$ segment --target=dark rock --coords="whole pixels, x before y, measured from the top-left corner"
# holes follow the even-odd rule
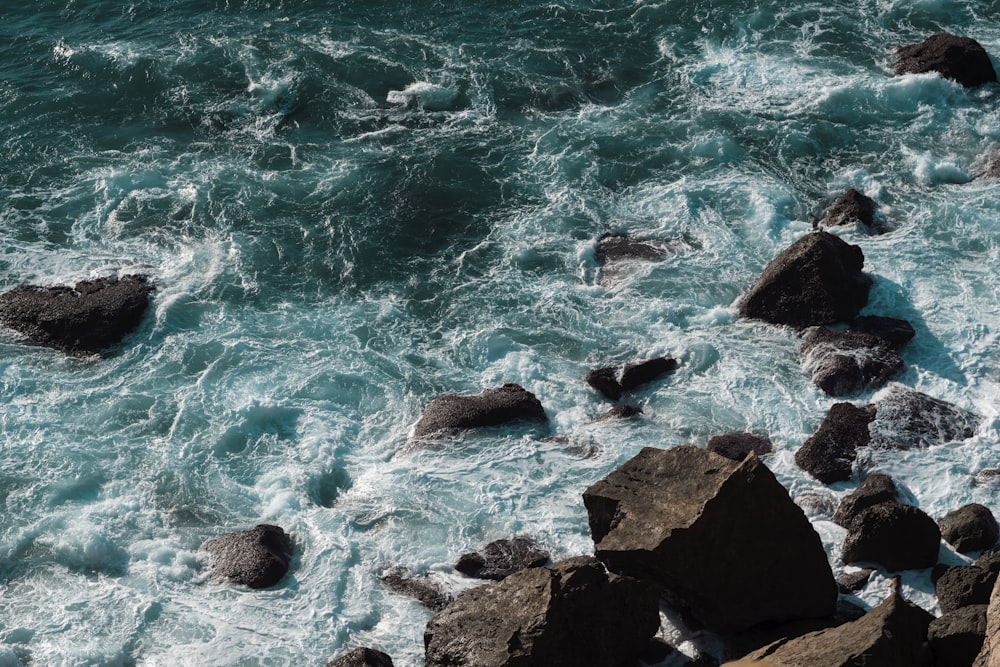
[[[747,631],[722,636],[726,655],[735,656],[744,655],[785,638],[799,637],[808,633],[835,627],[858,619],[866,614],[867,610],[841,597],[837,602],[834,615],[822,618],[804,619],[777,624],[768,623],[755,626]]]
[[[631,392],[643,385],[659,379],[675,370],[677,366],[676,360],[671,358],[658,357],[641,362],[625,365],[620,382],[621,387],[623,392]]]
[[[837,581],[840,591],[845,594],[850,594],[859,591],[865,587],[869,581],[871,576],[875,571],[871,569],[862,569],[856,572],[847,573],[838,578]]]
[[[995,547],[982,553],[979,558],[978,557],[974,563],[975,566],[985,569],[995,574],[1000,573],[1000,548]]]
[[[628,235],[604,235],[599,239],[596,250],[596,260],[602,265],[614,262],[625,261],[642,261],[655,262],[662,261],[673,252],[672,246],[666,242],[654,240],[638,240]]]
[[[997,574],[973,565],[974,566],[956,566],[946,567],[938,577],[935,583],[935,591],[942,612],[947,613],[969,605],[988,604],[992,590],[997,580]]]
[[[900,500],[897,488],[890,476],[879,473],[872,473],[860,484],[857,489],[843,499],[833,516],[832,521],[838,525],[847,528],[852,520],[862,511],[870,507],[886,502],[894,502]]]
[[[368,648],[357,648],[349,653],[339,657],[327,663],[326,667],[393,667],[393,663],[390,656],[380,651]]]
[[[760,660],[762,665],[790,665],[840,667],[867,665],[878,666],[913,666],[921,664],[928,627],[933,618],[929,613],[902,598],[897,580],[886,600],[858,620],[790,639],[783,639],[745,656],[744,661]]]
[[[500,425],[518,421],[548,422],[548,418],[541,404],[535,396],[517,384],[506,384],[501,387],[488,389],[477,395],[447,395],[438,397],[431,402],[414,429],[414,437],[423,437],[443,431],[453,432],[465,429]]]
[[[798,466],[826,484],[850,480],[852,467],[857,455],[857,448],[870,444],[869,424],[875,419],[875,408],[868,406],[859,408],[849,403],[838,403],[833,405],[815,434],[809,438],[795,454],[795,460]]]
[[[995,545],[1000,537],[1000,532],[996,519],[991,511],[983,505],[973,502],[945,515],[939,522],[943,538],[960,553],[965,553],[985,550]]]
[[[891,449],[906,449],[916,447],[927,447],[971,438],[979,422],[979,416],[954,405],[934,398],[894,382],[874,404],[877,416],[869,428],[872,447]]]
[[[850,323],[850,330],[875,335],[887,342],[892,349],[899,350],[916,335],[913,327],[905,320],[879,316],[863,316],[853,319]]]
[[[740,305],[739,316],[801,328],[851,320],[867,302],[872,280],[862,272],[864,257],[860,248],[824,231],[809,233],[794,243],[770,262]]]
[[[987,622],[986,618],[987,604],[968,606],[943,615],[931,622],[928,631],[928,643],[933,654],[935,667],[967,667],[973,664],[983,645],[986,632]]]
[[[901,47],[895,52],[894,71],[897,75],[914,73],[937,72],[943,77],[957,82],[968,89],[997,81],[997,76],[988,55],[979,43],[973,39],[943,33],[933,35],[920,43]]]
[[[686,446],[665,450],[647,448],[583,493],[596,554],[613,571],[655,581],[665,587],[676,602],[709,628],[724,631],[740,630],[764,622],[833,615],[837,591],[823,546],[807,518],[772,474],[755,456],[738,463],[695,447]]]
[[[830,396],[851,396],[866,390],[881,387],[891,378],[903,370],[903,361],[887,342],[875,335],[854,331],[834,331],[824,327],[815,327],[808,330],[803,341],[802,349],[805,370],[811,374],[813,383]]]
[[[1000,150],[995,150],[990,156],[982,172],[981,172],[974,177],[977,179],[1000,179]]]
[[[774,450],[769,437],[745,433],[732,433],[711,437],[707,443],[706,450],[720,455],[735,461],[743,461],[750,453],[754,453],[758,456],[769,454]]]
[[[521,665],[620,665],[636,659],[660,626],[658,595],[655,587],[631,578],[610,574],[593,557],[577,557],[548,566],[522,570],[500,581],[467,590],[428,623],[424,636],[426,667],[493,667]]]
[[[930,568],[937,562],[940,540],[940,532],[935,521],[918,508],[895,502],[887,502],[872,506],[858,513],[847,527],[848,533],[842,548],[842,560],[847,563],[869,562],[877,564],[889,571]]]
[[[33,342],[51,346],[71,352],[88,353],[98,352],[116,344],[126,335],[137,327],[149,305],[149,295],[155,288],[143,275],[128,275],[121,278],[111,277],[79,282],[74,286],[42,287],[29,285],[18,287],[0,295],[0,323],[22,333]]]
[[[594,420],[596,422],[619,419],[629,419],[642,414],[642,409],[635,405],[619,405],[615,406]]]
[[[655,665],[664,661],[669,657],[677,655],[680,652],[674,647],[657,637],[654,637],[640,653],[639,658],[642,662],[651,665]]]
[[[487,544],[481,551],[463,554],[455,565],[455,569],[469,576],[483,579],[500,580],[513,573],[529,567],[537,567],[547,564],[550,555],[529,537],[519,536],[511,539],[499,540]]]
[[[281,527],[265,524],[259,524],[252,530],[224,534],[205,543],[202,548],[211,555],[214,576],[255,589],[271,587],[278,583],[287,573],[293,553],[293,545],[290,537]]]
[[[852,188],[834,202],[827,208],[820,224],[827,226],[837,226],[853,224],[858,221],[871,230],[875,225],[875,203],[872,199]]]
[[[617,378],[619,368],[616,366],[610,366],[589,371],[585,379],[588,385],[593,388],[607,398],[613,401],[619,400],[622,395],[622,388]]]
[[[404,568],[395,568],[383,576],[381,580],[388,589],[398,594],[413,598],[433,611],[438,611],[448,606],[453,600],[452,596],[443,590],[439,584],[428,577],[411,577]]]
[[[998,579],[989,602],[986,614],[986,632],[983,646],[972,667],[1000,667],[1000,579]]]

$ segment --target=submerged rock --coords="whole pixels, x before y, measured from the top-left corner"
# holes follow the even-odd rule
[[[795,460],[798,466],[811,474],[820,481],[827,484],[850,479],[858,448],[870,444],[869,424],[875,419],[875,408],[868,406],[859,408],[849,403],[838,403],[833,405],[815,434],[809,438],[795,454]]]
[[[876,206],[873,200],[857,190],[852,188],[830,205],[826,210],[820,224],[826,226],[838,226],[859,223],[872,230],[875,226],[874,214]]]
[[[647,448],[583,493],[597,556],[614,572],[650,579],[665,587],[674,600],[710,628],[724,631],[741,630],[760,623],[833,615],[837,590],[823,546],[808,520],[769,470],[754,456],[738,463],[696,447],[685,446],[666,450]]]
[[[637,261],[656,262],[661,261],[674,252],[672,246],[667,242],[655,240],[639,240],[627,235],[614,235],[606,234],[599,239],[596,250],[596,258],[599,264],[604,265],[610,263],[624,261]]]
[[[22,333],[31,341],[72,352],[87,353],[98,352],[116,344],[137,327],[149,305],[149,294],[156,289],[143,275],[127,275],[121,278],[111,277],[79,282],[74,286],[41,287],[32,285],[20,286],[0,295],[0,323]]]
[[[937,399],[900,384],[891,384],[873,403],[877,415],[870,429],[872,446],[891,449],[904,449],[916,447],[926,447],[964,440],[973,436],[980,420],[978,416],[953,404]]]
[[[454,432],[467,429],[489,426],[496,426],[521,421],[547,422],[548,418],[541,404],[535,396],[517,384],[506,384],[501,387],[488,389],[477,395],[447,395],[436,398],[429,404],[414,430],[414,437],[420,438],[441,432]]]
[[[267,524],[260,524],[251,530],[224,534],[205,543],[202,548],[212,556],[212,567],[214,576],[255,589],[271,587],[278,583],[287,573],[293,553],[293,546],[290,536],[280,527]]]
[[[1000,530],[995,517],[989,509],[979,503],[972,503],[964,506],[944,516],[939,522],[943,538],[959,552],[963,553],[986,550],[995,545],[1000,537]]]
[[[762,456],[772,453],[773,445],[768,437],[747,433],[733,433],[710,437],[705,449],[735,461],[742,461],[752,453]]]
[[[455,569],[469,576],[483,579],[500,580],[522,569],[545,565],[549,559],[549,553],[543,550],[538,543],[527,537],[519,536],[511,539],[494,541],[486,545],[481,551],[463,554],[455,565]]]
[[[841,558],[846,563],[868,562],[877,564],[891,572],[932,567],[937,561],[941,537],[936,522],[918,508],[891,501],[872,506],[859,512],[847,525],[848,533],[842,547]]]
[[[394,568],[384,575],[381,580],[388,589],[398,594],[413,598],[432,611],[438,611],[448,606],[453,600],[452,596],[441,588],[440,584],[425,576],[419,577],[410,576],[404,568]]]
[[[809,233],[795,242],[771,261],[740,304],[739,317],[758,319],[799,328],[851,320],[867,302],[872,280],[862,272],[864,257],[860,248],[824,231]]]
[[[327,663],[326,667],[393,667],[393,663],[390,656],[380,651],[365,647],[356,649]]]
[[[893,67],[895,74],[900,75],[914,73],[937,72],[943,77],[957,82],[968,89],[997,81],[997,76],[987,53],[976,40],[945,33],[940,33],[929,37],[921,43],[903,46],[896,50]]]
[[[898,579],[893,582],[889,596],[880,605],[857,620],[832,628],[811,633],[798,637],[780,640],[742,658],[748,664],[758,661],[761,666],[805,666],[844,667],[860,665],[920,665],[925,657],[923,645],[933,616],[916,605],[901,598]]]
[[[612,420],[629,419],[639,416],[643,413],[642,409],[637,406],[627,405],[619,405],[615,406],[596,418],[594,421],[599,422]]]
[[[886,341],[875,335],[854,331],[834,331],[824,327],[815,327],[808,330],[803,341],[802,350],[805,370],[811,374],[813,383],[829,395],[838,397],[854,395],[866,390],[883,386],[890,379],[903,370],[904,362]]]
[[[882,339],[893,349],[898,350],[914,337],[915,332],[911,324],[905,320],[887,317],[870,315],[855,318],[850,323],[850,330],[873,335]]]
[[[609,366],[589,371],[585,379],[586,383],[607,398],[613,401],[619,400],[622,395],[622,389],[618,377],[619,366]]]
[[[426,667],[513,667],[517,665],[619,665],[635,659],[646,647],[660,625],[658,597],[655,586],[630,578],[607,573],[603,566],[592,557],[577,557],[546,566],[526,569],[508,576],[502,581],[467,590],[428,623],[424,636]]]

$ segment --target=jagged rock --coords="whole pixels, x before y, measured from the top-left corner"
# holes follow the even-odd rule
[[[667,242],[655,240],[639,240],[627,235],[614,235],[606,234],[599,239],[596,250],[596,258],[599,264],[604,265],[610,263],[622,261],[643,261],[654,262],[661,261],[673,253],[673,247]]]
[[[877,416],[869,428],[872,447],[891,449],[905,449],[915,447],[927,447],[966,439],[973,436],[979,422],[978,416],[953,404],[939,400],[900,384],[893,383],[873,402]]]
[[[622,395],[622,388],[617,378],[619,367],[615,366],[610,366],[592,370],[588,373],[585,379],[587,384],[607,398],[613,401],[619,400]]]
[[[357,648],[349,653],[339,657],[327,663],[326,667],[393,667],[393,663],[390,656],[380,651],[368,648]]]
[[[954,611],[964,606],[979,604],[988,604],[992,590],[997,579],[997,574],[976,566],[963,566],[944,567],[935,580],[935,590],[941,610],[945,613]]]
[[[862,589],[866,586],[874,572],[872,569],[862,569],[855,572],[847,573],[838,578],[837,581],[840,592],[847,594],[854,593]]]
[[[271,587],[278,583],[288,571],[293,552],[293,545],[290,536],[280,527],[267,524],[260,524],[251,530],[224,534],[205,543],[202,548],[211,555],[213,576],[256,589]]]
[[[931,622],[928,631],[928,644],[934,656],[934,667],[967,667],[972,664],[983,646],[987,625],[987,604],[967,606],[945,614]]]
[[[126,335],[137,327],[149,305],[149,295],[155,288],[143,275],[127,275],[121,278],[111,277],[79,282],[74,286],[43,287],[30,285],[18,287],[0,295],[0,323],[25,335],[30,341],[77,353],[89,353],[98,352],[116,344]]]
[[[876,206],[873,200],[857,190],[852,188],[831,204],[826,210],[820,224],[826,226],[837,226],[853,224],[859,222],[869,229],[875,228],[874,214]]]
[[[784,638],[798,637],[809,633],[835,627],[856,620],[866,614],[867,610],[848,600],[842,598],[837,601],[835,614],[831,617],[798,620],[777,624],[761,624],[746,631],[722,636],[725,655],[736,656],[750,653]]]
[[[982,649],[973,663],[973,667],[1000,667],[1000,580],[999,578],[992,592],[986,614],[986,634]]]
[[[739,317],[759,319],[800,328],[851,320],[867,302],[872,280],[862,272],[864,257],[860,248],[824,231],[811,232],[794,243],[771,261],[740,304]]]
[[[795,454],[795,460],[798,466],[826,484],[850,480],[853,462],[856,458],[858,448],[870,444],[869,424],[875,419],[876,410],[870,406],[860,408],[848,403],[838,403],[833,405],[815,434],[809,438]]]
[[[852,520],[862,511],[868,508],[881,503],[899,501],[899,496],[897,488],[890,476],[879,473],[872,473],[854,491],[843,499],[833,516],[832,521],[838,525],[847,528]]]
[[[895,502],[885,502],[870,507],[858,513],[847,526],[848,534],[843,544],[841,558],[845,563],[874,562],[889,571],[930,568],[937,562],[940,539],[940,532],[935,521],[918,508]]]
[[[798,666],[845,667],[865,665],[882,666],[908,666],[921,664],[928,627],[933,618],[929,613],[902,598],[897,580],[893,585],[888,598],[877,607],[858,620],[790,639],[783,639],[743,657],[747,664],[758,661],[760,665],[793,667]]]
[[[905,320],[880,316],[861,316],[852,320],[849,325],[850,330],[877,336],[885,341],[895,350],[899,350],[914,337],[915,332],[911,324]]]
[[[964,553],[985,550],[995,545],[1000,537],[1000,529],[992,512],[982,504],[973,503],[964,506],[944,516],[939,522],[943,538],[959,552]]]
[[[455,569],[469,576],[482,579],[500,580],[513,573],[529,567],[537,567],[547,564],[550,555],[529,537],[519,536],[511,539],[493,541],[485,546],[481,551],[463,554],[455,565]]]
[[[598,422],[619,419],[628,419],[642,414],[643,410],[635,405],[617,405],[595,419],[594,421]]]
[[[985,569],[995,574],[1000,573],[1000,548],[994,547],[984,552],[979,556],[974,563],[975,566]]]
[[[398,594],[413,598],[432,611],[438,611],[448,606],[453,600],[452,596],[441,588],[440,584],[425,576],[416,577],[410,576],[404,568],[394,568],[384,575],[381,580],[388,589]]]
[[[644,361],[625,365],[620,382],[621,387],[623,392],[631,392],[643,385],[655,381],[672,372],[677,368],[677,360],[670,358],[658,357]]]
[[[823,546],[807,518],[764,464],[755,455],[738,463],[696,447],[685,446],[666,450],[647,448],[583,493],[596,554],[613,571],[649,579],[663,585],[676,602],[707,627],[724,631],[744,629],[759,623],[833,615],[837,591]]]
[[[811,375],[814,384],[831,396],[850,396],[872,388],[878,388],[904,369],[903,361],[886,341],[875,335],[854,331],[834,331],[822,326],[808,329],[802,344],[805,370]]]
[[[705,449],[735,461],[743,461],[751,452],[760,457],[773,452],[773,445],[768,437],[747,433],[733,433],[710,437]]]
[[[895,52],[894,72],[898,75],[914,73],[937,72],[943,77],[957,82],[968,89],[997,81],[997,76],[987,53],[977,41],[970,38],[941,33],[930,36],[922,42],[901,47]]]
[[[473,428],[500,425],[518,421],[548,422],[548,418],[541,404],[535,396],[517,384],[506,384],[501,387],[488,389],[477,395],[447,395],[436,398],[430,403],[414,429],[414,437],[420,438],[443,431],[452,432]]]
[[[428,623],[424,636],[426,667],[513,667],[517,665],[619,665],[635,659],[646,647],[660,625],[658,596],[655,586],[631,578],[608,573],[593,557],[577,557],[548,566],[525,569],[497,582],[467,590]]]

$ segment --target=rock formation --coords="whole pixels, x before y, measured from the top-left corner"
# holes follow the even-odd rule
[[[523,536],[519,536],[511,539],[491,541],[481,551],[463,554],[455,565],[455,569],[469,576],[482,579],[501,580],[509,575],[526,568],[543,566],[549,561],[549,554],[545,551],[533,539]]]
[[[213,576],[238,584],[245,585],[255,589],[271,587],[278,583],[288,571],[293,552],[291,537],[280,527],[267,524],[260,524],[251,530],[224,534],[205,543],[202,548],[212,556]]]
[[[941,33],[930,36],[923,42],[900,47],[895,53],[894,72],[898,75],[913,73],[937,72],[943,77],[957,82],[968,89],[997,81],[997,76],[987,53],[978,42],[970,38]]]
[[[541,404],[535,396],[517,384],[506,384],[501,387],[488,389],[476,395],[447,395],[436,398],[429,404],[414,430],[414,437],[420,438],[443,432],[450,433],[467,429],[489,426],[496,426],[521,421],[547,422],[548,418]]]

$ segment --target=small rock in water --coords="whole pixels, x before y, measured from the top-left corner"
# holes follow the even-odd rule
[[[598,422],[620,419],[630,419],[643,413],[642,409],[633,405],[616,405],[593,421]]]
[[[622,388],[617,378],[619,367],[615,366],[610,366],[592,370],[588,373],[585,379],[586,383],[611,401],[616,401],[620,399],[622,395]]]
[[[438,611],[449,605],[453,600],[452,596],[443,590],[439,584],[428,577],[411,577],[404,568],[395,568],[382,577],[383,584],[393,592],[415,599],[425,606],[433,611]]]
[[[614,235],[606,234],[599,239],[596,250],[596,258],[599,264],[604,265],[610,263],[624,261],[639,261],[654,262],[661,261],[672,253],[672,247],[667,242],[651,240],[639,240],[627,235]]]
[[[382,652],[369,648],[365,647],[356,649],[327,663],[326,667],[394,667],[390,656]]]
[[[747,433],[733,433],[710,437],[706,447],[707,451],[715,453],[735,461],[742,461],[751,453],[761,456],[772,453],[773,445],[768,437]]]
[[[547,564],[550,555],[529,537],[519,536],[508,540],[497,540],[486,545],[481,551],[463,554],[455,566],[455,569],[469,576],[484,579],[500,580],[513,573],[529,567],[537,567]]]
[[[217,577],[252,588],[265,588],[273,586],[279,582],[287,572],[293,553],[293,546],[290,536],[280,527],[261,523],[252,530],[224,534],[205,543],[203,547],[212,557],[213,574]]]
[[[876,416],[875,408],[868,406],[859,408],[849,403],[834,404],[814,435],[810,437],[796,453],[795,458],[797,465],[820,481],[827,484],[850,479],[858,448],[868,445],[870,441],[869,426]]]
[[[870,230],[875,227],[874,215],[876,206],[873,200],[857,190],[852,188],[834,202],[826,210],[820,224],[826,226],[839,226],[860,223]]]
[[[414,429],[414,437],[421,438],[440,432],[452,433],[467,429],[507,424],[519,421],[548,422],[548,418],[541,404],[535,396],[519,385],[510,383],[498,388],[487,389],[476,395],[447,395],[436,398],[430,403]]]
[[[644,385],[655,381],[674,371],[678,365],[675,359],[663,357],[656,357],[645,361],[626,364],[622,370],[620,380],[618,374],[620,367],[616,366],[603,367],[587,372],[586,383],[609,399],[615,401],[620,399],[624,393],[631,393]]]
[[[854,491],[842,500],[832,518],[833,523],[847,528],[857,515],[866,509],[885,502],[896,502],[900,500],[898,490],[890,476],[879,473],[872,473]]]
[[[997,76],[988,54],[975,39],[943,33],[930,36],[922,42],[901,47],[895,52],[894,72],[898,75],[916,73],[937,72],[943,77],[957,82],[968,89],[997,81]]]
[[[902,449],[934,446],[967,439],[973,436],[980,420],[978,415],[947,402],[939,400],[900,384],[893,383],[873,402],[877,415],[870,429],[872,446],[890,449]]]
[[[805,370],[811,374],[813,383],[829,395],[838,397],[854,395],[868,389],[881,387],[892,377],[902,371],[904,363],[898,354],[880,336],[854,331],[834,331],[824,327],[815,327],[808,330],[803,341],[802,350]]]

